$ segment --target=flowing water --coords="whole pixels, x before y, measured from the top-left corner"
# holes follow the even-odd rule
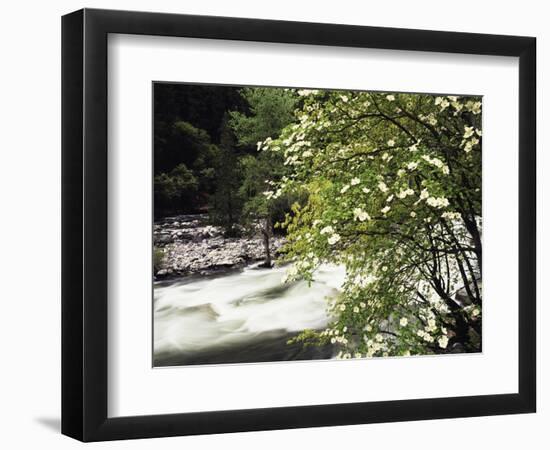
[[[193,276],[167,282],[156,283],[154,289],[154,356],[155,366],[161,366],[278,361],[305,359],[326,359],[334,356],[334,349],[330,345],[304,347],[300,344],[287,344],[289,339],[305,329],[324,329],[328,322],[326,297],[335,295],[343,282],[345,273],[342,267],[324,266],[317,271],[314,282],[310,285],[303,281],[285,284],[281,282],[286,270],[285,266],[266,270],[251,266],[240,271],[214,276]]]

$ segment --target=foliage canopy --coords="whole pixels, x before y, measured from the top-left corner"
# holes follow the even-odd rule
[[[347,274],[341,295],[333,300],[330,307],[335,319],[329,328],[316,335],[316,340],[337,343],[342,347],[341,357],[399,355],[452,351],[478,351],[480,347],[481,321],[481,102],[479,98],[469,97],[303,90],[300,94],[307,98],[297,115],[298,122],[285,128],[278,139],[264,141],[262,150],[282,155],[290,173],[267,196],[272,199],[289,192],[307,189],[309,202],[298,206],[285,223],[287,233],[286,260],[294,262],[288,274],[289,281],[300,277],[311,280],[317,267],[325,263],[345,265]]]

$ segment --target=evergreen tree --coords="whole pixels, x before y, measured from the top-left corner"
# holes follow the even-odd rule
[[[227,236],[235,236],[239,234],[239,226],[243,205],[243,201],[239,191],[242,180],[239,168],[237,153],[235,146],[235,138],[230,128],[226,117],[222,123],[219,149],[217,153],[214,169],[214,177],[216,181],[216,187],[209,206],[209,213],[212,222],[223,227]]]
[[[292,196],[287,196],[277,201],[265,195],[274,183],[279,181],[284,173],[283,161],[280,155],[270,152],[261,152],[253,156],[249,154],[241,158],[239,166],[243,179],[239,192],[244,200],[243,215],[243,222],[248,228],[255,231],[258,226],[263,238],[263,243],[265,254],[264,267],[272,267],[272,257],[270,249],[270,243],[273,232],[273,226],[277,219],[283,218],[286,212],[290,211],[290,205],[288,201]],[[235,134],[240,145],[248,146],[253,145],[260,149],[258,144],[266,140],[278,137],[282,129],[294,120],[293,110],[296,104],[296,94],[291,90],[287,90],[271,88],[246,88],[240,92],[248,103],[250,111],[248,115],[235,111],[231,112],[229,123]]]
[[[196,197],[199,184],[197,178],[193,175],[192,171],[187,168],[185,164],[181,163],[168,173],[162,173],[154,177],[154,188],[155,216],[159,216],[166,212],[174,212],[178,213],[185,212],[192,212],[196,203]]]

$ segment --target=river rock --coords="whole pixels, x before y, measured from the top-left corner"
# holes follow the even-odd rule
[[[162,278],[197,273],[205,274],[216,271],[239,267],[243,265],[264,259],[264,252],[263,239],[259,231],[256,235],[233,238],[224,238],[222,228],[210,225],[206,215],[183,215],[175,217],[168,218],[155,222],[153,229],[154,233],[153,241],[155,246],[162,251],[161,261],[157,264],[155,278]],[[283,237],[273,237],[270,242],[271,254],[275,255],[284,243]]]

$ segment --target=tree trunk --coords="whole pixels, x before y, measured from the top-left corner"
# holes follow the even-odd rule
[[[265,255],[263,266],[267,268],[271,268],[272,266],[270,247],[271,224],[271,220],[269,216],[264,219],[264,227],[262,230],[263,239]]]

